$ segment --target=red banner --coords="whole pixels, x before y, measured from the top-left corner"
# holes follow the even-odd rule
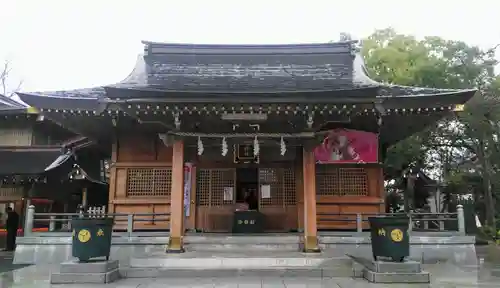
[[[330,130],[326,136],[322,144],[315,148],[314,152],[317,163],[374,163],[378,162],[378,135],[374,133],[354,130],[341,129]]]

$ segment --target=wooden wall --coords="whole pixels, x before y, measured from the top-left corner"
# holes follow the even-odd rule
[[[111,168],[108,209],[110,213],[169,213],[170,207],[172,149],[167,147],[154,135],[134,135],[118,137],[113,146],[112,159],[113,166]],[[133,229],[147,229],[152,230],[169,228],[169,222],[165,216],[152,217],[136,216],[147,221],[136,221]],[[127,224],[125,218],[115,223],[117,229],[125,229]]]
[[[339,164],[337,165],[316,165],[316,175],[318,229],[324,230],[337,229],[356,229],[356,213],[380,213],[385,212],[384,199],[384,187],[382,169],[381,165],[371,164],[353,165]],[[368,223],[364,222],[364,228],[368,228]],[[328,213],[334,215],[326,215],[321,213]],[[368,218],[367,214],[364,218]]]
[[[231,217],[235,207],[234,201],[227,202],[222,199],[224,187],[232,185],[235,189],[235,172],[238,167],[250,166],[257,167],[276,178],[269,183],[277,200],[261,201],[261,211],[272,219],[266,225],[268,231],[289,231],[303,228],[304,224],[302,168],[300,157],[301,149],[290,148],[284,157],[279,154],[279,147],[261,148],[262,157],[260,164],[234,164],[231,150],[222,158],[219,147],[206,147],[203,155],[198,158],[195,147],[185,147],[185,162],[192,162],[195,166],[192,182],[190,214],[186,223],[186,228],[215,232],[230,232]],[[172,149],[167,147],[154,135],[119,136],[113,147],[109,197],[109,211],[117,213],[169,213],[170,203]],[[376,164],[342,165],[316,165],[316,174],[318,229],[356,229],[356,213],[376,213],[385,212],[382,167]],[[150,217],[144,222],[136,222],[134,229],[169,229],[169,221],[164,219],[154,219]],[[116,224],[117,228],[126,229],[126,218]],[[321,213],[335,214],[326,216]]]

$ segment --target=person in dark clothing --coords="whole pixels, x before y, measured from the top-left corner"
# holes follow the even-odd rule
[[[15,249],[16,243],[16,239],[19,222],[19,215],[10,207],[9,207],[5,210],[7,210],[7,215],[8,215],[6,223],[7,236],[6,243],[6,250],[9,251],[14,251]]]
[[[256,196],[254,191],[252,190],[247,192],[247,196],[245,198],[245,202],[247,203],[249,211],[250,210],[258,210],[258,201],[257,196]]]

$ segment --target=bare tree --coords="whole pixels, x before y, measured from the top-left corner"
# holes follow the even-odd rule
[[[2,69],[0,72],[0,83],[1,87],[0,94],[10,97],[17,91],[19,91],[19,90],[22,85],[22,81],[20,81],[17,87],[13,90],[9,91],[7,85],[8,87],[7,79],[11,71],[10,63],[9,61],[5,61]]]

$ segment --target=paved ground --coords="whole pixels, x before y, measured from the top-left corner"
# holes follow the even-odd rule
[[[226,278],[154,279],[124,279],[114,283],[106,285],[56,285],[50,286],[49,281],[50,270],[54,271],[57,266],[30,266],[10,272],[0,273],[0,288],[7,287],[31,287],[42,288],[53,287],[76,288],[98,287],[121,288],[137,287],[144,288],[175,287],[212,287],[216,288],[229,287],[246,287],[250,288],[261,287],[314,288],[326,287],[343,288],[396,288],[429,287],[429,286],[401,284],[393,285],[374,285],[360,279],[344,278],[330,278],[326,279],[312,278],[296,278],[292,277],[282,278],[258,278],[254,277]],[[448,264],[440,264],[436,265],[427,265],[423,268],[433,275],[431,288],[445,288],[500,287],[500,269],[494,268],[488,264],[483,264],[479,270],[475,267],[458,267]]]
[[[241,287],[255,288],[262,287],[312,288],[328,287],[341,288],[396,288],[429,287],[429,286],[401,284],[395,285],[380,285],[370,284],[364,280],[348,278],[330,278],[326,279],[312,278],[281,278],[277,277],[271,278],[242,277],[238,278],[210,278],[170,279],[124,279],[108,285],[49,285],[49,278],[50,272],[58,268],[57,266],[31,266],[23,267],[19,265],[12,265],[12,252],[0,252],[0,288],[9,287],[27,287],[45,288],[49,287],[80,288],[96,287],[121,288],[129,288],[190,287]],[[485,262],[483,258],[486,253],[485,249],[477,248],[480,266],[476,267],[459,267],[455,265],[443,263],[435,265],[424,265],[424,269],[432,273],[432,288],[445,288],[500,287],[500,264]]]
[[[22,268],[27,266],[29,265],[16,265],[12,264],[13,256],[13,252],[0,251],[0,273],[8,272],[14,270]]]

